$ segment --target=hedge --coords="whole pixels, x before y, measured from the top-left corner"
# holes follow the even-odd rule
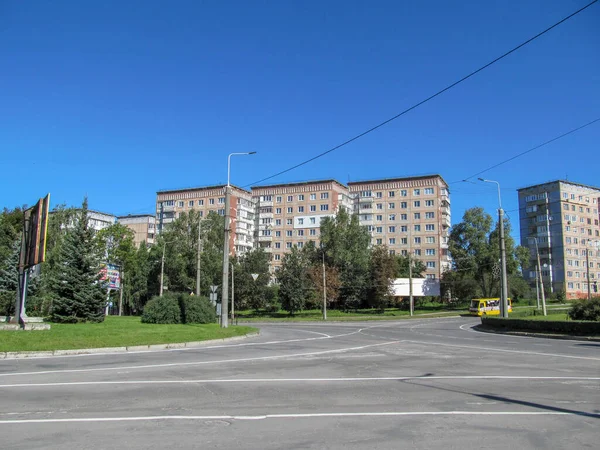
[[[481,317],[483,327],[505,330],[512,330],[538,332],[560,333],[578,335],[600,336],[600,322],[576,321],[547,321],[537,320],[515,319],[509,319],[489,317]]]

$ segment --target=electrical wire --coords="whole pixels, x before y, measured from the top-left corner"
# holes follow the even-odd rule
[[[505,58],[535,40],[542,36],[566,21],[587,9],[599,0],[593,0],[593,1],[567,16],[508,51],[449,85],[392,117],[333,147],[317,155],[280,172],[244,186],[245,187],[253,186],[296,169],[318,159],[343,147],[371,133],[437,97],[460,84],[499,61]]]

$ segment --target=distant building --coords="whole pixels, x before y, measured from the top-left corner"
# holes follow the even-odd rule
[[[142,242],[149,246],[153,244],[155,235],[155,224],[156,220],[155,216],[146,214],[142,215],[130,215],[118,217],[118,222],[132,230],[134,233],[134,243],[137,248]]]
[[[563,180],[550,182],[526,187],[518,190],[521,245],[530,248],[530,260],[529,269],[524,272],[525,278],[533,284],[536,278],[537,252],[539,248],[541,264],[541,276],[546,289],[552,291],[564,290],[568,298],[587,297],[588,284],[587,280],[588,272],[592,286],[600,278],[600,235],[599,216],[600,188]]]

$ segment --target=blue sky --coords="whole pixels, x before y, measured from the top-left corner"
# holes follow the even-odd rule
[[[258,151],[256,155],[232,160],[232,183],[247,186],[330,148],[409,107],[484,64],[589,2],[585,0],[374,2],[344,1],[107,1],[101,2],[0,0],[0,147],[1,151],[0,208],[29,204],[50,191],[53,203],[79,204],[87,194],[91,208],[116,214],[153,213],[156,190],[225,183],[228,152]],[[471,79],[377,131],[337,151],[268,182],[287,182],[331,177],[342,181],[438,173],[452,183],[600,116],[600,3],[594,6]],[[600,185],[600,177],[594,163],[600,154],[600,122],[485,174],[501,183],[504,207],[515,224],[518,219],[516,188],[564,177],[583,184]],[[454,224],[471,206],[481,206],[494,215],[498,203],[494,185],[455,183],[451,185]]]

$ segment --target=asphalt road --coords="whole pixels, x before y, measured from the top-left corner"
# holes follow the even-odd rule
[[[147,449],[151,448],[290,449],[562,449],[599,448],[600,436],[600,343],[483,334],[470,329],[479,319],[448,318],[360,323],[298,323],[260,324],[261,336],[243,341],[192,349],[0,361],[0,447],[8,449]]]

